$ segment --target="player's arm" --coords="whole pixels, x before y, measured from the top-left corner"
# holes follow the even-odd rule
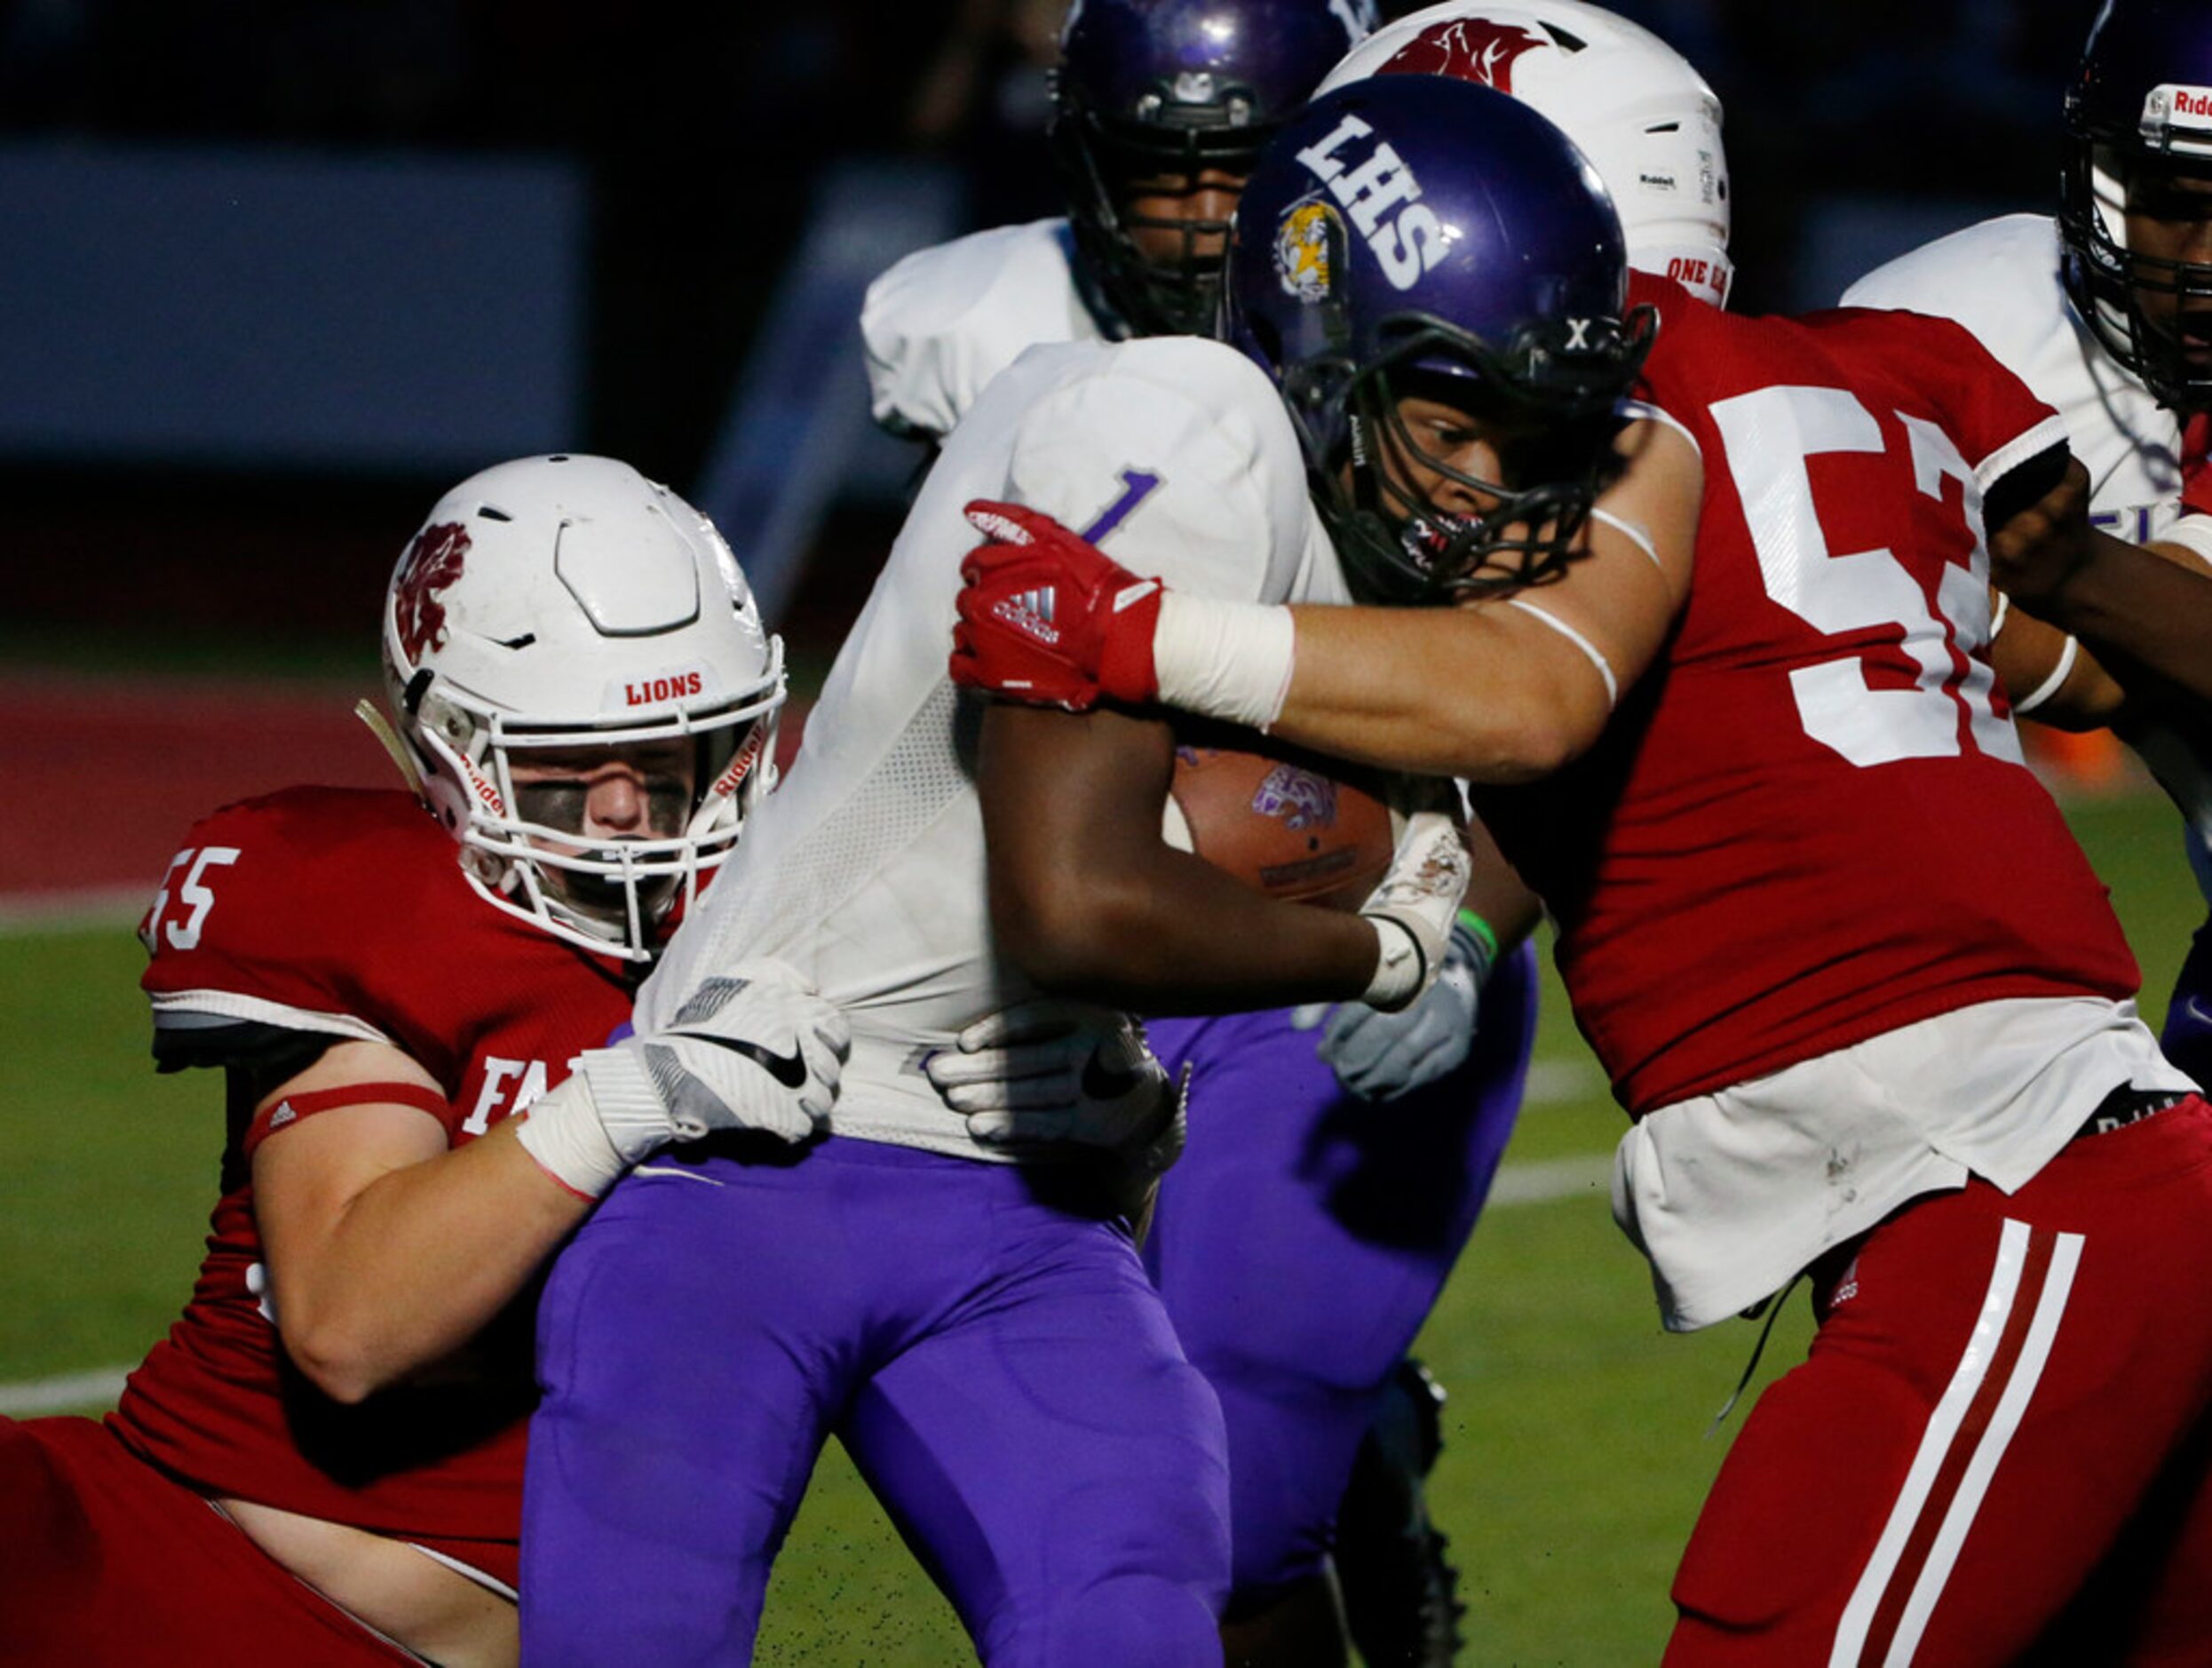
[[[1291,677],[1271,733],[1318,751],[1368,762],[1497,783],[1531,780],[1551,773],[1583,752],[1605,729],[1619,697],[1654,660],[1686,593],[1703,478],[1694,446],[1677,430],[1647,421],[1625,438],[1634,461],[1589,524],[1588,550],[1556,584],[1452,609],[1401,610],[1294,608],[1296,642]]]
[[[402,1051],[385,1044],[344,1041],[270,1092],[256,1113],[264,1124],[290,1100],[328,1108],[281,1122],[261,1139],[252,1156],[255,1213],[265,1247],[279,1330],[295,1363],[329,1396],[353,1402],[466,1343],[519,1291],[558,1243],[589,1211],[591,1202],[555,1181],[516,1140],[520,1122],[509,1119],[473,1143],[449,1148],[445,1125],[419,1101],[392,1098],[393,1088],[438,1096],[432,1077]]]
[[[2141,668],[2201,700],[2212,700],[2212,660],[2203,647],[2212,640],[2212,581],[2187,548],[2153,549],[2129,544],[2094,527],[2088,519],[2089,480],[2085,467],[2073,460],[2058,483],[1991,531],[1992,576],[2017,606],[2073,631],[2129,684],[2128,666]]]
[[[1998,593],[1995,628],[1988,655],[2016,714],[2065,731],[2087,731],[2111,726],[2121,720],[2129,696],[2116,678],[2069,632],[2039,619]]]
[[[1269,900],[1198,857],[1167,846],[1161,837],[1161,812],[1174,765],[1174,736],[1163,719],[1107,709],[1082,715],[995,703],[986,714],[979,764],[994,933],[1002,951],[1043,988],[1154,1013],[1235,1011],[1363,996],[1378,980],[1378,938],[1395,930],[1368,917]],[[1447,924],[1461,891],[1455,883],[1442,916]]]
[[[1257,728],[1320,752],[1417,773],[1506,783],[1537,778],[1574,759],[1601,734],[1620,696],[1654,660],[1686,596],[1703,481],[1695,445],[1670,425],[1646,420],[1623,434],[1628,467],[1601,500],[1586,534],[1587,551],[1558,583],[1456,608],[1276,608],[1147,587],[1060,529],[1011,525],[999,535],[1032,540],[1002,561],[971,556],[953,667],[955,679],[1026,700],[1078,704],[1106,695],[1131,703],[1156,702]],[[1060,585],[1066,593],[1051,642],[1019,639],[1020,624],[998,608],[999,592]]]
[[[1318,1050],[1346,1091],[1369,1100],[1388,1102],[1438,1080],[1463,1063],[1479,1027],[1483,990],[1491,974],[1534,928],[1543,913],[1541,902],[1503,857],[1486,828],[1475,822],[1465,830],[1472,866],[1464,901],[1452,931],[1445,963],[1435,983],[1420,998],[1399,1013],[1382,1013],[1363,1003],[1340,1004],[1319,1014],[1311,1006],[1301,1010],[1300,1021],[1323,1025]]]

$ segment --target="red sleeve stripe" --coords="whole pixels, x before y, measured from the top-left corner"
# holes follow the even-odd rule
[[[395,1104],[414,1107],[432,1115],[443,1126],[451,1126],[451,1107],[445,1096],[434,1088],[403,1082],[361,1082],[320,1091],[289,1093],[256,1115],[246,1133],[242,1150],[248,1156],[271,1132],[325,1111],[357,1105]]]

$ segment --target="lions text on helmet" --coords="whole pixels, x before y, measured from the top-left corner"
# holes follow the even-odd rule
[[[732,849],[747,811],[773,783],[775,719],[786,694],[780,639],[765,631],[735,558],[706,518],[675,494],[611,458],[558,454],[503,464],[464,481],[439,502],[398,564],[388,592],[383,647],[388,698],[424,800],[460,844],[463,869],[487,900],[573,943],[632,960],[650,959],[669,917]]]

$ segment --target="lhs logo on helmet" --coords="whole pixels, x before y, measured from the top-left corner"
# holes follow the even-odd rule
[[[1441,260],[1455,234],[1421,200],[1423,189],[1410,167],[1386,139],[1368,147],[1360,142],[1373,137],[1373,127],[1357,116],[1347,113],[1328,134],[1296,154],[1296,159],[1323,182],[1351,219],[1394,289],[1407,290]]]
[[[1408,73],[1443,75],[1487,85],[1510,94],[1512,65],[1524,52],[1552,44],[1518,27],[1475,17],[1436,25],[1420,32],[1377,70],[1377,74]]]
[[[401,647],[409,662],[418,662],[425,647],[442,647],[446,640],[446,613],[437,596],[459,580],[471,541],[464,527],[456,523],[441,523],[424,528],[412,543],[393,581],[393,614]]]
[[[1285,291],[1304,304],[1313,305],[1327,299],[1331,289],[1333,250],[1342,246],[1344,235],[1340,217],[1330,204],[1308,198],[1293,207],[1279,225],[1273,250],[1274,266]]]

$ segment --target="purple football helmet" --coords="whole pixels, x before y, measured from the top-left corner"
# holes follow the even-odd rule
[[[1651,308],[1627,309],[1623,239],[1613,203],[1592,167],[1558,128],[1512,97],[1455,77],[1406,75],[1358,82],[1317,99],[1272,140],[1242,194],[1227,262],[1226,336],[1274,378],[1299,432],[1316,500],[1362,600],[1411,604],[1521,588],[1561,574],[1609,463],[1618,402],[1633,386],[1655,329]],[[1455,470],[1421,446],[1398,415],[1397,400],[1410,393],[1437,399],[1475,416],[1498,437],[1510,481],[1483,481]],[[1383,446],[1495,502],[1484,516],[1456,516],[1413,494],[1380,465]]]
[[[1074,0],[1063,28],[1060,64],[1053,76],[1052,153],[1067,199],[1087,298],[1134,334],[1209,334],[1216,324],[1227,221],[1136,217],[1130,207],[1134,181],[1195,181],[1209,169],[1240,181],[1249,174],[1269,134],[1300,108],[1323,75],[1374,27],[1374,0]],[[1149,229],[1169,234],[1180,252],[1170,259],[1147,258],[1131,234]]]
[[[2212,188],[2212,20],[2196,0],[2106,0],[2094,24],[2064,108],[2068,143],[2060,213],[2065,283],[2076,307],[2105,347],[2168,407],[2190,411],[2212,409],[2212,264],[2134,253],[2128,246],[2125,216],[2131,206],[2161,218],[2212,219],[2212,199],[2187,188],[2196,180]]]

